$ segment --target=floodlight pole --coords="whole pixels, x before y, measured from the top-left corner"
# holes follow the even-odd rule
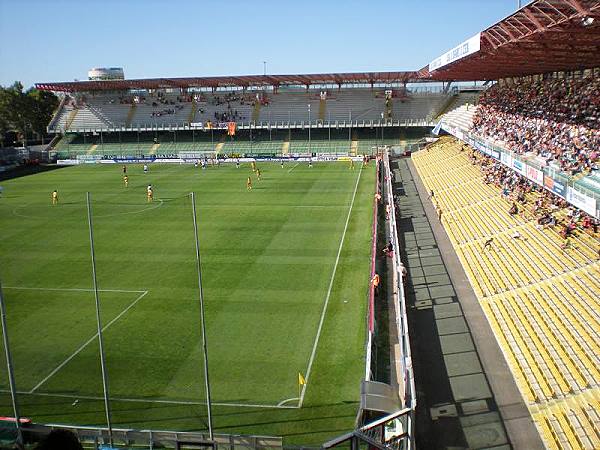
[[[92,215],[90,197],[90,193],[87,191],[86,196],[88,222],[90,245],[92,268],[92,274],[95,302],[97,329],[100,357],[102,377],[104,398],[105,410],[107,424],[109,435],[109,441],[111,448],[113,444],[113,439],[111,415],[109,396],[108,373],[107,375],[105,356],[102,333],[102,328],[99,297],[97,282],[95,253],[93,233]]]
[[[382,138],[381,136],[382,142],[382,147],[384,144],[384,129],[386,121],[384,118],[384,114],[382,111],[381,115],[383,122],[383,124],[381,128],[382,130]]]
[[[204,363],[204,368],[205,386],[207,402],[209,440],[213,440],[212,413],[212,408],[210,388],[208,364],[207,342],[205,320],[204,301],[202,279],[202,274],[200,252],[198,232],[196,208],[195,194],[193,191],[191,195],[193,214],[193,219],[196,254],[196,264],[198,280],[200,313]]]
[[[11,397],[16,427],[17,435],[16,443],[18,448],[23,448],[23,439],[20,421],[20,417],[18,401],[16,391],[16,387],[12,362],[12,358],[10,350],[6,319],[6,312],[1,284],[0,281],[0,309],[1,323],[3,335],[3,341],[5,352]]]
[[[309,127],[308,131],[309,145],[309,150],[310,156],[312,156],[311,141],[311,106],[312,105],[308,104],[308,117]]]

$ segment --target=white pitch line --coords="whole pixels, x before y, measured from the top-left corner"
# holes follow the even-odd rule
[[[110,397],[109,400],[114,401],[144,403],[169,404],[184,405],[206,405],[206,402],[198,401],[173,400],[161,399],[126,398],[117,397]],[[104,397],[94,396],[53,393],[36,392],[18,391],[17,394],[22,395],[26,395],[63,398],[91,400],[104,400]],[[263,404],[230,403],[226,402],[211,402],[211,405],[219,406],[232,407],[270,408],[271,409],[298,409],[298,406],[273,405]],[[3,389],[0,392],[4,393],[8,393],[11,391]]]
[[[142,209],[134,211],[115,213],[96,215],[93,216],[96,218],[101,218],[112,217],[120,215],[137,214],[159,208],[163,205],[163,200],[157,199],[157,204],[150,207],[146,206]],[[26,208],[29,204],[23,206],[17,207],[12,210],[13,215],[24,218],[33,219],[39,219],[39,216],[33,216],[20,213],[16,211]],[[66,206],[79,206],[83,207],[85,205],[77,203],[79,204],[62,204],[59,206],[63,208]],[[135,205],[111,204],[111,206],[139,206]],[[46,205],[49,207],[53,207],[52,205]]]
[[[361,165],[357,178],[348,213],[339,246],[328,289],[321,315],[316,335],[308,365],[305,374],[305,379],[306,383],[303,386],[299,400],[298,407],[301,408],[302,406],[307,386],[319,341],[325,316],[333,285],[346,233],[354,203],[357,190],[362,171],[362,167]]]
[[[34,387],[28,393],[33,393],[60,370],[91,343],[95,340],[99,333],[97,332],[81,346],[71,355],[65,360],[60,364],[48,375]],[[108,323],[101,329],[104,331],[114,323],[133,307],[140,300],[149,292],[144,290],[132,303]]]
[[[8,286],[3,286],[3,289],[29,290],[54,291],[65,291],[88,292],[94,292],[94,289],[84,288],[57,288],[35,287],[30,287]],[[148,293],[144,290],[132,290],[110,289],[98,289],[98,292],[106,292],[129,293]]]
[[[137,214],[153,210],[158,208],[162,206],[164,201],[160,199],[156,199],[159,203],[150,207],[145,207],[142,209],[134,211],[115,213],[108,214],[94,215],[94,218],[102,218],[118,216],[118,215]]]
[[[234,204],[230,205],[220,204],[205,204],[203,205],[197,205],[198,209],[206,208],[207,209],[213,209],[217,208],[224,209],[229,209],[252,208],[252,209],[259,208],[267,208],[271,209],[276,208],[287,208],[285,209],[298,208],[321,209],[326,208],[335,209],[346,208],[348,205],[295,205],[259,204],[250,204],[246,205],[242,204]]]
[[[284,405],[286,403],[295,400],[299,400],[299,398],[298,397],[295,397],[291,398],[283,400],[276,405],[279,407],[280,407]],[[294,406],[294,408],[299,408],[299,406]]]
[[[288,170],[288,174],[289,173],[301,163],[299,162],[297,162],[293,167]]]

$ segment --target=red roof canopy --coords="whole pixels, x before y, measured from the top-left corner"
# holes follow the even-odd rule
[[[168,78],[120,80],[66,82],[50,83],[36,83],[36,89],[67,92],[86,91],[177,88],[206,87],[210,88],[225,87],[270,86],[300,85],[343,84],[357,83],[364,84],[387,83],[399,83],[417,81],[418,76],[416,72],[367,72],[365,73],[311,74],[300,75],[258,75],[207,77]]]
[[[561,71],[600,67],[600,1],[592,0],[536,0],[481,33],[481,50],[431,72],[425,67],[419,71],[420,76],[435,80],[486,80]]]

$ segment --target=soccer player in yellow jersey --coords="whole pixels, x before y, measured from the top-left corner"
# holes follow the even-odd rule
[[[127,175],[126,174],[123,178],[124,183],[125,187],[128,187],[128,182],[129,180]]]
[[[350,170],[354,170],[355,168],[354,160],[351,157],[350,162],[349,170],[350,168]]]
[[[150,187],[148,190],[147,188],[147,202],[149,203],[153,201],[153,191]]]
[[[252,161],[251,163],[252,171],[255,172],[256,172],[257,168],[256,170],[256,165],[255,161]]]
[[[256,172],[257,180],[260,181],[261,179],[261,174],[260,169],[257,169]]]
[[[58,203],[58,194],[57,190],[54,190],[51,195],[52,203],[52,205],[57,205]]]
[[[248,177],[247,179],[246,186],[248,191],[252,190],[252,182],[251,177]]]

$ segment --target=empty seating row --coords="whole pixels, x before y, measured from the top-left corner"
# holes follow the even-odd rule
[[[545,439],[548,448],[560,450],[567,449],[576,449],[595,450],[600,448],[600,403],[597,395],[585,395],[577,396],[567,400],[558,402],[533,414],[535,420],[542,435]]]
[[[121,127],[182,126],[194,122],[222,122],[235,121],[239,123],[283,123],[318,122],[381,121],[384,117],[397,121],[424,121],[431,122],[448,100],[448,95],[443,93],[417,94],[399,98],[392,98],[389,102],[390,117],[385,117],[388,110],[382,90],[352,88],[331,92],[327,100],[321,100],[317,90],[306,90],[271,92],[259,104],[252,92],[233,91],[229,92],[208,92],[184,94],[170,93],[136,95],[125,93],[108,93],[88,94],[65,103],[51,123],[52,131],[103,129]],[[77,121],[70,121],[70,112],[79,109]]]
[[[433,201],[442,212],[441,219],[510,367],[515,379],[548,448],[567,449],[600,449],[600,429],[598,401],[600,386],[600,264],[597,258],[598,240],[588,235],[579,234],[572,239],[573,244],[566,248],[556,229],[539,227],[529,214],[508,215],[509,202],[500,196],[500,189],[484,184],[478,168],[469,166],[468,152],[462,151],[462,144],[444,137],[426,150],[415,153],[412,157],[420,177],[428,190],[435,189]],[[532,204],[537,194],[530,194],[528,199]]]

